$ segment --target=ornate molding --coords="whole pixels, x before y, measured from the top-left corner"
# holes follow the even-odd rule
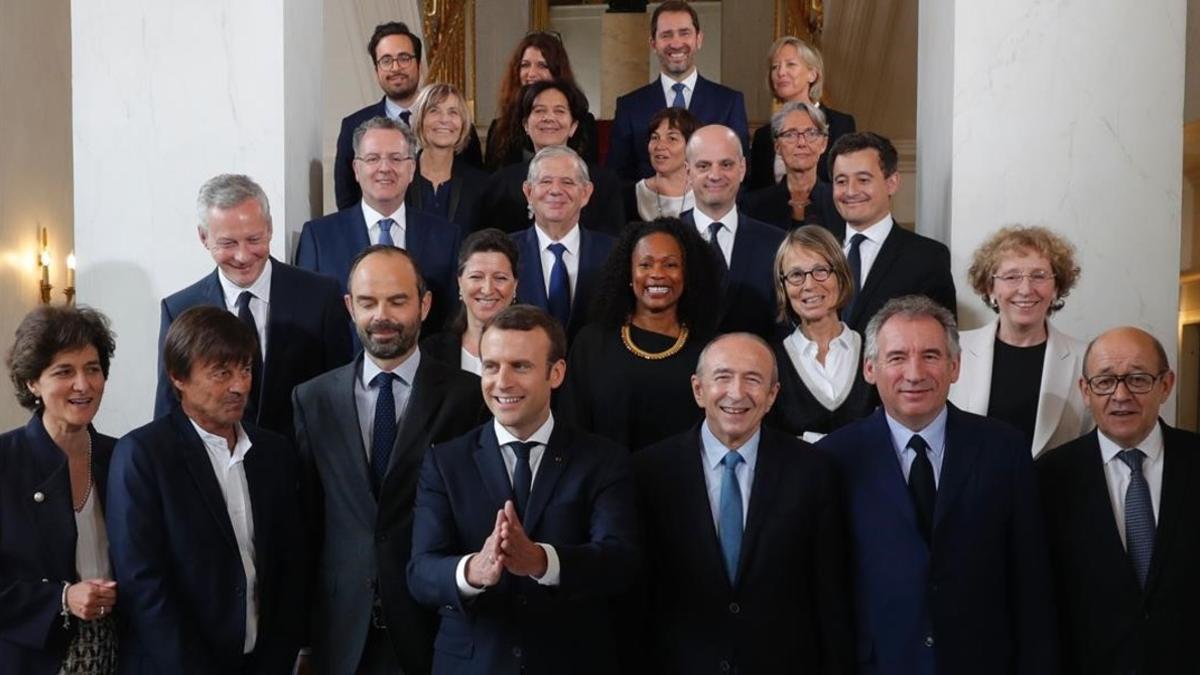
[[[795,36],[819,47],[821,43],[825,19],[824,0],[775,0],[775,25],[774,34],[776,39],[785,35]]]
[[[470,51],[468,55],[467,27],[469,19],[473,20],[475,0],[423,0],[423,22],[427,59],[426,82],[442,82],[451,84],[458,88],[468,100],[473,102],[475,95],[474,77],[467,78],[467,64],[474,61],[474,31],[471,32]]]

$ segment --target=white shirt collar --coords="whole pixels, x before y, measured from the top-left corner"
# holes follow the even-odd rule
[[[392,214],[388,215],[381,214],[368,205],[365,199],[361,201],[361,205],[368,232],[383,218],[391,218],[403,232],[405,225],[405,218],[406,208],[403,202]]]
[[[551,411],[545,423],[530,435],[524,442],[535,442],[547,447],[554,427],[554,417]],[[502,447],[510,443],[522,441],[513,434],[497,420],[493,420],[493,425],[499,446]]]
[[[861,233],[868,239],[880,247],[890,232],[894,223],[892,216],[889,212],[883,219],[860,231],[848,225],[846,231],[846,237],[845,242],[847,245],[852,237],[857,233]]]
[[[218,266],[218,278],[228,307],[236,307],[238,296],[244,291],[250,291],[255,298],[269,304],[270,292],[270,284],[272,272],[271,258],[267,258],[261,275],[248,287],[244,288],[239,286],[227,277]]]
[[[814,358],[818,350],[818,344],[814,341],[809,339],[798,327],[793,331],[792,336],[799,351],[803,353],[810,353]],[[849,338],[849,331],[845,324],[841,322],[841,332],[829,342],[831,351],[836,348],[844,350],[852,350],[853,344]]]
[[[400,114],[403,112],[411,112],[409,108],[405,108],[401,106],[388,97],[385,97],[385,112],[387,117],[394,120],[400,120]]]
[[[948,416],[948,406],[944,405],[941,411],[924,429],[912,430],[885,412],[885,418],[891,434],[897,456],[903,455],[911,438],[914,434],[920,434],[927,444],[931,453],[939,457],[943,454],[945,446],[946,428]]]
[[[715,219],[710,217],[698,208],[693,209],[693,219],[698,229],[703,237],[707,238],[709,225],[714,222],[719,222],[735,236],[738,225],[738,210],[735,203],[728,212]]]
[[[577,222],[561,239],[556,242],[563,244],[567,252],[578,256],[581,237],[580,228]],[[555,242],[540,225],[535,224],[534,228],[537,238],[539,251],[545,251],[550,244]]]
[[[411,387],[414,381],[415,375],[421,359],[420,348],[416,348],[406,360],[390,372],[396,375],[407,385]],[[361,376],[361,384],[365,390],[369,390],[372,380],[380,373],[385,371],[364,351],[363,356],[363,364]]]
[[[1122,447],[1108,437],[1097,428],[1097,435],[1102,457],[1104,464],[1112,461],[1121,451],[1132,448],[1136,448],[1142,451],[1146,457],[1145,463],[1153,463],[1163,450],[1163,439],[1161,427],[1156,421],[1152,429],[1144,440],[1128,448]]]
[[[706,419],[701,425],[701,439],[706,469],[714,470],[721,466],[722,460],[730,450],[722,442],[717,439],[710,429]],[[749,472],[754,470],[761,437],[761,426],[748,441],[736,450],[742,457]]]
[[[227,439],[222,436],[208,432],[189,417],[189,421],[199,436],[208,451],[230,464],[242,462],[252,446],[251,442],[241,423],[236,423],[236,441],[232,452],[230,452]]]
[[[665,98],[669,106],[673,100],[675,93],[672,88],[676,82],[680,82],[685,85],[684,96],[690,101],[690,94],[694,93],[696,84],[698,79],[698,68],[693,66],[690,74],[682,80],[677,81],[664,73],[660,73],[660,83],[663,89]]]

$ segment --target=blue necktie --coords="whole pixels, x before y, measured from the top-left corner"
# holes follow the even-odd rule
[[[847,255],[847,260],[851,275],[852,281],[852,292],[848,301],[843,311],[843,318],[848,317],[853,310],[858,295],[861,289],[861,270],[862,266],[860,246],[862,242],[867,238],[862,233],[856,233],[851,238],[851,242],[850,249]]]
[[[371,458],[372,486],[377,496],[385,477],[397,432],[396,406],[392,384],[394,380],[399,379],[394,373],[381,372],[372,379],[371,383],[377,390],[377,394],[372,439]]]
[[[514,452],[516,459],[513,471],[512,483],[515,506],[519,516],[524,519],[529,498],[531,492],[532,478],[530,455],[532,448],[540,444],[536,442],[525,442],[515,441],[508,445]]]
[[[709,243],[716,257],[720,264],[722,272],[728,271],[728,264],[723,251],[720,245],[718,236],[723,224],[719,222],[713,222],[708,226],[709,234]]]
[[[406,125],[410,125],[411,111],[407,110],[404,110],[399,113],[399,119]]]
[[[722,459],[724,469],[719,502],[718,526],[720,542],[728,577],[731,583],[736,582],[743,532],[743,500],[736,473],[736,466],[745,460],[737,451],[729,451]]]
[[[558,319],[565,330],[570,316],[570,293],[569,278],[566,265],[563,258],[566,249],[563,244],[556,242],[548,245],[548,250],[554,255],[555,259],[550,274],[548,300],[548,310],[550,314]]]
[[[676,108],[686,108],[686,101],[684,96],[685,84],[678,82],[671,87],[675,94],[671,107]]]
[[[250,300],[256,297],[249,291],[242,291],[239,295],[237,301],[238,310],[237,316],[253,333],[255,341],[255,349],[252,359],[252,383],[244,413],[242,418],[256,422],[257,416],[263,366],[262,353],[257,325],[249,306]]]
[[[927,543],[932,543],[932,527],[936,496],[936,484],[932,464],[927,454],[929,447],[926,441],[920,435],[914,434],[906,445],[916,453],[910,468],[908,485],[915,509],[919,528]]]
[[[1145,586],[1152,559],[1156,530],[1156,526],[1149,486],[1142,471],[1142,466],[1145,455],[1137,448],[1122,451],[1117,456],[1129,467],[1131,474],[1130,481],[1125,496],[1125,523],[1127,552],[1132,561],[1141,587]]]
[[[395,244],[390,231],[391,226],[396,222],[390,218],[385,218],[378,221],[379,229],[379,235],[378,244],[382,245],[395,246]]]

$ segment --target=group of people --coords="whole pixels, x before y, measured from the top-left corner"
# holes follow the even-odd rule
[[[385,99],[343,121],[336,175],[339,212],[305,223],[293,265],[271,257],[272,215],[264,190],[246,175],[219,174],[198,190],[198,236],[217,269],[162,301],[154,420],[116,440],[93,428],[117,343],[106,318],[92,307],[38,307],[21,322],[5,363],[29,424],[0,436],[0,671],[7,673],[618,673],[1179,673],[1195,671],[1192,568],[1200,564],[1200,437],[1158,419],[1175,380],[1160,342],[1139,328],[1112,328],[1086,343],[1060,332],[1050,321],[1081,276],[1071,243],[1044,227],[1000,228],[975,253],[966,281],[997,318],[960,336],[947,247],[898,225],[890,213],[899,178],[895,147],[879,134],[853,132],[853,118],[821,106],[821,55],[803,41],[786,37],[771,48],[769,82],[782,108],[750,141],[741,94],[700,77],[693,62],[704,36],[689,4],[667,0],[652,15],[650,40],[663,76],[619,99],[606,160],[560,39],[534,32],[517,44],[484,150],[461,94],[443,83],[419,89],[421,41],[400,23],[380,25],[368,46]]]

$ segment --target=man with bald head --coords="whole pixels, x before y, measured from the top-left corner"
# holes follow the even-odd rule
[[[1193,673],[1197,664],[1193,642],[1200,631],[1200,476],[1200,435],[1168,426],[1158,416],[1176,380],[1162,346],[1155,337],[1137,328],[1123,327],[1104,332],[1088,346],[1079,385],[1097,425],[1095,430],[1042,456],[1037,464],[1046,514],[1061,626],[1064,673]]]
[[[737,208],[738,191],[746,175],[746,162],[741,143],[732,129],[721,125],[708,125],[697,130],[689,140],[686,149],[686,161],[695,199],[695,208],[680,215],[684,222],[694,225],[713,250],[713,263],[724,271],[724,294],[720,332],[747,331],[771,340],[775,330],[775,303],[773,269],[774,254],[785,236],[785,231],[753,219]]]
[[[715,339],[702,351],[692,383],[694,396],[706,417],[697,427],[635,454],[635,485],[642,519],[647,570],[647,624],[640,629],[649,637],[640,661],[652,672],[693,673],[852,672],[854,663],[846,539],[831,461],[804,442],[760,425],[775,400],[779,388],[774,354],[765,341],[749,333],[733,333]]]

